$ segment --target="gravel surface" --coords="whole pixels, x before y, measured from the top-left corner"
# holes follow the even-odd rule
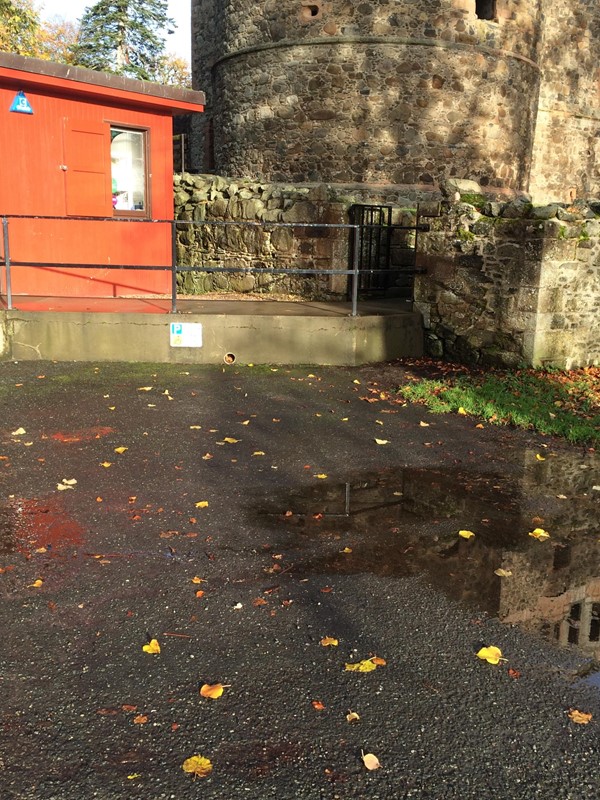
[[[0,794],[1,800],[86,800],[90,798],[307,800],[415,798],[453,800],[500,796],[514,800],[596,800],[600,795],[598,774],[600,690],[585,678],[597,671],[598,642],[586,645],[574,618],[568,635],[584,648],[560,648],[552,641],[577,602],[598,613],[598,464],[595,454],[548,437],[478,424],[467,416],[433,416],[421,407],[405,405],[388,389],[411,376],[409,367],[322,368],[214,367],[30,362],[0,364],[2,439],[0,446],[0,584],[3,630],[0,652]],[[184,773],[182,763],[195,754],[209,759],[214,769],[206,778]],[[475,656],[483,645],[496,645],[507,660],[493,666]],[[345,665],[376,657],[386,662],[370,672],[346,671]],[[199,686],[221,682],[226,688],[217,701],[200,697]],[[593,714],[588,725],[570,721],[570,708]],[[360,752],[376,754],[382,767],[369,772]],[[527,535],[535,526],[549,530],[551,538],[540,542]],[[156,637],[161,654],[148,654],[141,648]],[[461,528],[476,532],[470,541],[457,536]],[[493,573],[499,566],[513,573],[502,579]],[[322,646],[323,637],[336,638],[339,645]]]

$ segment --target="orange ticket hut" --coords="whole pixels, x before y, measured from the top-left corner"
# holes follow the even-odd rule
[[[150,270],[143,267],[168,267],[172,264],[171,224],[162,221],[173,219],[173,115],[204,111],[203,93],[0,52],[0,217],[6,217],[13,294],[64,297],[120,297],[170,293],[171,285],[170,271]],[[108,269],[104,265],[130,269]],[[77,264],[95,265],[88,269]]]

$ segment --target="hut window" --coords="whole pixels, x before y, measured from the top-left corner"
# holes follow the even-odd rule
[[[480,19],[489,20],[496,20],[496,0],[476,0],[475,9],[476,16]]]
[[[128,129],[111,126],[111,167],[112,201],[114,211],[116,215],[136,216],[140,215],[146,216],[148,209],[147,192],[146,141],[147,135],[146,131]]]

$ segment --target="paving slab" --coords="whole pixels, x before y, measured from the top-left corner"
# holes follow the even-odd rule
[[[600,478],[596,453],[531,433],[495,427],[464,416],[436,416],[388,391],[396,380],[411,380],[411,367],[311,368],[86,363],[0,363],[0,602],[3,635],[0,647],[0,785],[7,800],[220,798],[469,800],[498,794],[513,799],[594,800],[599,796],[598,761],[600,598],[598,508]],[[211,760],[212,772],[196,778],[181,768],[195,754]],[[501,648],[503,661],[491,665],[476,656],[482,645]],[[199,696],[202,684],[224,684],[218,700]],[[360,751],[377,755],[382,768],[367,771]],[[587,725],[569,719],[572,708],[593,716]],[[537,526],[551,536],[541,542],[528,535]],[[154,638],[161,645],[158,655],[143,650]],[[362,661],[366,671],[346,670]]]

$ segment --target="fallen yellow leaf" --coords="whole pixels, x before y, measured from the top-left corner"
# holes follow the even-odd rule
[[[148,386],[144,387],[138,387],[138,391],[144,391],[146,392],[151,391],[153,387],[151,386]]]
[[[504,568],[499,568],[494,571],[494,574],[500,577],[508,577],[512,576],[512,571],[503,569]]]
[[[250,421],[251,420],[244,420],[246,421],[242,421],[240,424],[245,426],[249,425]]]
[[[352,383],[359,385],[361,384],[361,381],[357,379],[356,379],[352,381],[354,382]]]
[[[536,454],[536,460],[540,461],[544,461],[546,460],[545,457],[540,454]]]
[[[353,663],[345,663],[345,671],[368,672],[376,670],[377,666],[372,659],[367,659],[359,662]]]
[[[199,755],[195,755],[185,760],[182,765],[183,772],[193,774],[198,777],[205,777],[210,774],[213,768],[210,760]]]
[[[467,415],[467,412],[465,408],[461,406],[461,407],[458,408],[458,412],[456,412],[460,415]]]
[[[203,457],[202,455],[202,460],[209,460],[213,458],[212,454],[211,454],[207,452]]]
[[[65,484],[60,483],[62,484],[57,484],[57,486],[56,487],[58,491],[64,491],[70,489],[74,488],[73,487]]]
[[[199,425],[191,425],[188,427],[192,430],[200,430],[201,428],[201,426]]]
[[[350,710],[348,714],[347,713],[346,718],[349,723],[353,722],[361,720],[360,719],[360,717],[358,713]]]
[[[317,474],[313,477],[315,477],[318,479],[325,479],[329,476],[327,474],[321,473],[322,474]]]
[[[69,486],[72,486],[77,484],[77,480],[75,479],[62,479],[62,483]]]
[[[19,428],[12,432],[11,435],[16,436],[24,435],[26,432],[26,430],[24,428],[20,427]]]
[[[328,637],[325,637],[320,640],[320,644],[325,647],[326,646],[338,646],[339,643],[338,639],[330,637],[326,636]]]
[[[191,582],[195,584],[199,584],[206,581],[197,576],[194,576],[191,580]]]
[[[41,578],[37,578],[33,583],[29,585],[32,588],[39,588],[43,585],[43,581]]]
[[[195,503],[195,507],[198,508],[205,508],[209,506],[209,502],[207,501],[200,501]]]
[[[430,424],[423,421],[420,421],[419,426],[422,427],[429,427],[430,425]]]
[[[582,712],[578,710],[574,709],[570,709],[568,715],[570,719],[574,722],[578,724],[588,724],[591,720],[593,715],[590,713]]]
[[[478,652],[476,656],[481,659],[486,661],[491,664],[498,664],[500,660],[507,661],[502,656],[501,650],[495,646],[482,647]]]
[[[475,536],[475,535],[472,531],[466,530],[459,530],[458,535],[463,538],[465,539],[469,539]]]
[[[141,777],[141,773],[133,773],[126,776],[128,780],[133,780]]]
[[[265,454],[265,452],[263,451],[256,451],[254,452],[253,452],[252,456],[264,456]]]
[[[484,429],[484,425],[480,423],[476,425],[475,428],[480,429]]]
[[[217,699],[221,697],[223,693],[224,689],[224,685],[220,683],[217,683],[212,685],[208,684],[204,684],[200,689],[200,695],[203,697],[213,699]]]
[[[161,650],[159,643],[156,639],[152,639],[148,644],[143,645],[143,651],[150,654],[160,654]]]
[[[349,554],[353,552],[351,547],[345,547],[345,548],[339,552],[346,554]]]
[[[122,454],[129,449],[127,448],[129,447],[121,446],[116,448],[115,448],[114,452],[119,453],[117,454]]]
[[[109,468],[112,464],[112,462],[104,461],[106,462],[102,462],[101,466],[106,467],[104,468]]]
[[[541,528],[535,528],[533,531],[529,532],[529,536],[534,538],[540,541],[546,540],[546,539],[550,538],[550,534],[545,530]]]
[[[229,443],[236,443],[240,441],[240,440],[230,437],[225,437],[223,440],[224,442]]]
[[[375,438],[375,440],[376,444],[380,445],[384,445],[389,444],[389,441],[388,440]]]
[[[376,755],[369,753],[365,754],[361,749],[361,754],[363,762],[365,766],[368,770],[374,770],[380,768],[381,764],[378,759]]]

